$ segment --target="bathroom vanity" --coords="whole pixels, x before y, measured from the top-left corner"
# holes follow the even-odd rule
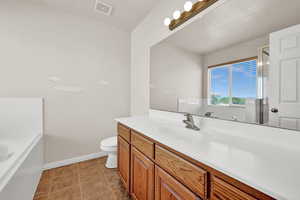
[[[204,119],[206,125],[201,127],[201,131],[186,130],[178,121],[146,116],[144,117],[137,117],[118,119],[118,168],[122,182],[133,199],[140,200],[168,200],[181,199],[185,200],[200,199],[227,200],[244,200],[299,199],[300,193],[297,188],[300,182],[296,170],[300,168],[297,156],[299,149],[294,149],[294,155],[290,153],[294,147],[292,142],[288,145],[288,140],[300,141],[298,135],[290,135],[285,140],[280,138],[280,133],[273,132],[278,129],[265,127],[264,131],[268,138],[269,132],[274,134],[272,144],[266,142],[265,138],[258,138],[256,133],[259,126],[243,125],[246,127],[238,127],[239,123],[208,119]],[[235,123],[237,131],[229,134],[220,131],[233,125],[229,123]],[[215,121],[218,121],[217,129],[210,129]],[[282,144],[278,144],[280,140]]]

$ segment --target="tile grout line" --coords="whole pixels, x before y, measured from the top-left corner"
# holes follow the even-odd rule
[[[83,200],[83,194],[81,182],[80,173],[80,163],[78,163],[77,169],[78,177],[79,185],[80,195],[80,199]]]
[[[51,171],[47,172],[49,173],[49,190],[46,196],[46,199],[48,200],[50,198],[50,194],[53,182],[52,178],[53,180],[53,178],[51,174]]]
[[[49,180],[50,178],[49,183],[49,190],[47,196],[47,200],[50,199],[51,190],[53,182],[53,178],[54,178],[52,174],[50,173],[52,172],[50,169],[49,173],[49,177],[50,175]]]

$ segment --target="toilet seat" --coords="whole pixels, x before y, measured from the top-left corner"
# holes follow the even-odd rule
[[[101,149],[105,151],[117,151],[117,136],[113,137],[112,137],[102,140],[101,143]]]

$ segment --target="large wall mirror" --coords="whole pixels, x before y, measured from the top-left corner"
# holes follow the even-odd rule
[[[223,4],[151,48],[150,71],[150,105],[151,109],[193,114],[208,117],[241,122],[258,124],[296,130],[300,130],[300,1],[296,0],[283,1],[279,0],[228,0]]]

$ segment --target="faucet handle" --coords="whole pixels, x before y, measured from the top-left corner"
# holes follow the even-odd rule
[[[193,115],[189,113],[187,113],[183,115],[187,117],[187,121],[189,121],[193,122]]]
[[[185,113],[184,116],[189,117],[193,115],[189,113]]]

